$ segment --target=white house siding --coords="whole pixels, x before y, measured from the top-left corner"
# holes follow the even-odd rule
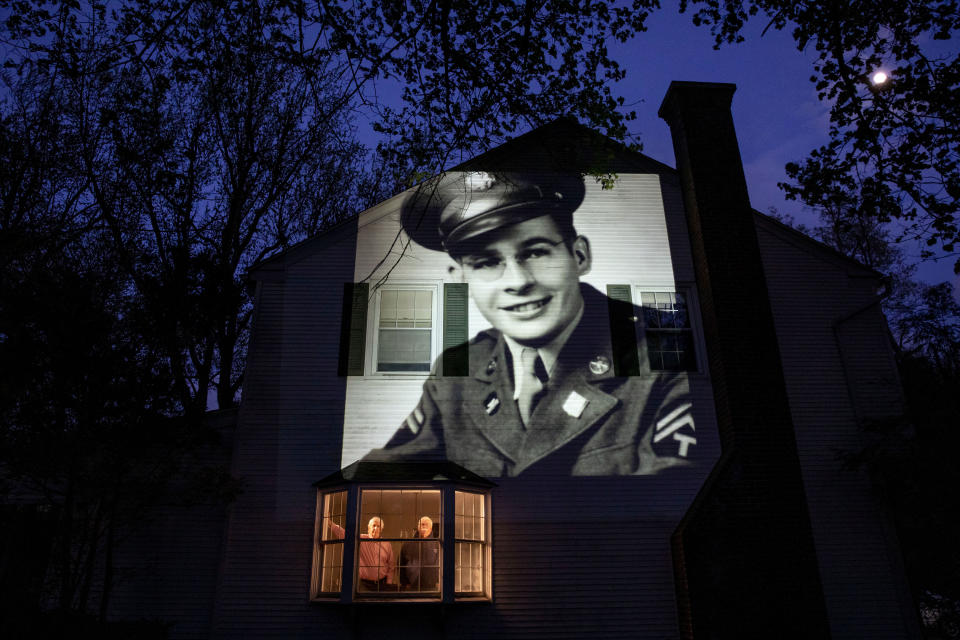
[[[900,394],[889,345],[884,343],[883,319],[878,304],[878,279],[867,270],[827,252],[758,216],[758,234],[795,430],[820,572],[833,638],[894,638],[919,637],[905,587],[899,558],[892,557],[898,547],[890,544],[888,522],[864,472],[845,470],[838,459],[839,453],[855,451],[864,444],[856,427],[858,412],[851,399],[858,398],[861,412],[868,409],[872,418],[897,412]],[[841,344],[855,370],[845,375]]]
[[[213,636],[224,638],[255,637],[297,637],[309,623],[307,593],[311,559],[315,492],[311,483],[339,468],[345,385],[345,379],[337,375],[343,282],[352,281],[356,231],[355,221],[301,245],[257,270],[258,289],[254,334],[249,351],[243,402],[240,412],[232,471],[244,484],[244,491],[231,508],[214,614]]]

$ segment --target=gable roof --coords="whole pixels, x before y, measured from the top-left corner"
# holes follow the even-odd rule
[[[676,169],[595,131],[570,117],[561,117],[519,136],[446,170],[449,171],[489,170],[510,171],[522,171],[537,167],[558,171],[575,171],[598,176],[621,173],[639,173],[658,174],[679,187],[679,176]],[[403,200],[416,186],[399,193],[251,266],[247,276],[253,280],[255,273],[273,268],[282,269],[283,265],[295,260],[297,255],[310,254],[321,247],[330,237],[345,233],[356,233],[356,224],[362,214],[396,199]],[[758,211],[753,209],[755,221],[785,240],[819,253],[824,258],[845,268],[860,272],[864,276],[882,278],[882,274],[852,258],[840,253],[831,247]]]
[[[679,178],[675,169],[611,139],[568,117],[561,117],[452,167],[445,171],[483,170],[518,171],[528,170],[533,166],[562,171],[577,171],[597,175],[609,173],[652,173],[666,176],[675,181]],[[323,244],[324,239],[345,229],[356,228],[356,222],[363,214],[396,198],[404,198],[416,185],[309,237],[252,265],[248,271],[248,277],[259,271],[278,267],[300,253],[309,253],[313,244]]]

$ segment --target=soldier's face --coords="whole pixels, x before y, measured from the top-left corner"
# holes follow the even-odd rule
[[[565,244],[554,220],[548,216],[540,216],[484,234],[477,246],[469,248],[458,262],[464,279],[469,285],[470,295],[485,318],[496,328],[520,343],[532,346],[542,346],[562,332],[576,316],[583,302],[579,287],[579,277],[589,271],[591,259],[588,240],[581,236],[574,241],[571,249]]]

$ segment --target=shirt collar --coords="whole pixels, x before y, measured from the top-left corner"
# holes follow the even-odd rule
[[[549,343],[537,349],[539,355],[549,376],[551,376],[560,352],[579,323],[584,313],[584,303],[582,299],[579,309],[573,320]],[[518,380],[521,373],[521,361],[520,356],[522,349],[526,348],[507,335],[503,334],[504,339],[509,349],[513,363],[513,381]],[[518,399],[519,387],[514,382],[514,399]]]

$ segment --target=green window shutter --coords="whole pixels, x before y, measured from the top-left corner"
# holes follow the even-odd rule
[[[443,327],[443,348],[442,375],[447,376],[467,376],[469,371],[468,352],[469,331],[468,326],[468,285],[464,283],[444,283],[443,312],[444,322]]]
[[[369,283],[344,283],[344,292],[341,319],[341,330],[338,372],[339,376],[364,375],[367,314],[369,295]]]
[[[607,285],[610,330],[615,372],[617,376],[634,376],[639,375],[639,357],[636,332],[636,323],[630,285]]]

